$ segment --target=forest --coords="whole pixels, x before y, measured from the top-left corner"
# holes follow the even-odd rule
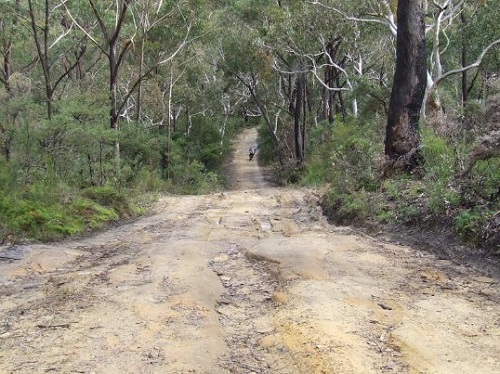
[[[143,213],[159,193],[202,194],[223,190],[226,182],[225,161],[230,157],[232,137],[243,127],[258,126],[260,135],[258,161],[273,170],[277,184],[319,187],[323,192],[322,207],[333,223],[376,228],[398,226],[447,231],[471,247],[500,253],[500,25],[497,18],[500,0],[343,0],[0,0],[0,191],[0,241],[12,243],[25,240],[49,241],[86,233]],[[416,75],[409,78],[402,70],[411,68]]]

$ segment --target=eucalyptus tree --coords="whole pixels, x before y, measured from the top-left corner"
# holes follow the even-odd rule
[[[334,11],[324,12],[329,6],[306,2],[291,2],[286,6],[287,17],[281,22],[281,26],[273,39],[267,38],[266,45],[275,55],[274,68],[280,78],[281,85],[285,88],[282,93],[288,102],[288,111],[283,111],[292,117],[294,132],[294,148],[296,161],[301,164],[304,160],[308,129],[325,119],[332,123],[337,113],[345,118],[347,114],[357,116],[360,108],[359,103],[370,103],[367,97],[371,94],[384,104],[384,100],[378,98],[377,91],[383,89],[387,90],[385,67],[384,63],[387,50],[391,50],[391,38],[380,38],[380,27],[386,27],[379,22],[360,23]],[[353,12],[362,10],[357,3],[349,3]]]
[[[432,48],[429,58],[429,64],[425,104],[426,110],[435,126],[442,126],[445,121],[445,115],[440,93],[437,87],[447,80],[452,84],[452,76],[461,76],[461,90],[456,90],[462,94],[457,97],[457,103],[464,103],[467,98],[467,72],[480,66],[492,49],[500,43],[500,32],[492,23],[480,32],[487,37],[476,35],[474,46],[465,47],[467,22],[474,18],[469,19],[469,14],[482,13],[491,6],[492,1],[485,2],[444,0],[440,2],[434,0],[431,15],[427,29],[430,36],[429,40]],[[453,48],[454,44],[461,44],[460,52]],[[471,58],[476,60],[470,62]]]
[[[16,32],[18,20],[16,14],[16,8],[18,8],[20,0],[9,2],[0,2],[0,53],[2,57],[2,66],[1,70],[0,81],[8,92],[10,92],[10,86],[9,81],[13,71],[12,51],[13,47],[13,42]]]
[[[274,145],[278,160],[284,165],[288,159],[299,166],[304,162],[305,148],[307,141],[307,129],[316,117],[315,111],[321,111],[315,108],[318,86],[314,81],[314,74],[318,75],[322,74],[322,68],[317,68],[316,59],[323,54],[320,44],[310,42],[316,38],[315,29],[318,23],[314,8],[308,7],[302,2],[287,1],[269,2],[241,1],[231,7],[234,27],[231,34],[226,35],[221,52],[222,67],[235,79],[236,84],[245,88],[250,100],[244,100],[246,115],[258,114],[266,125]],[[250,110],[252,103],[256,110]]]
[[[387,122],[385,144],[385,154],[388,159],[386,166],[390,169],[398,168],[410,170],[418,164],[420,140],[418,129],[422,102],[425,94],[426,80],[426,49],[424,11],[424,0],[399,0],[397,15],[397,54],[395,71]]]
[[[61,4],[65,7],[67,14],[78,29],[107,57],[109,73],[110,121],[110,128],[119,129],[119,120],[132,94],[146,77],[159,66],[167,63],[172,60],[187,43],[191,26],[183,15],[181,6],[172,5],[160,0],[149,2],[149,7],[145,7],[145,0],[111,0],[101,1],[89,0],[75,12],[71,8],[70,0],[61,0]],[[139,33],[144,40],[152,30],[164,25],[173,16],[179,17],[186,21],[184,25],[185,31],[174,50],[165,51],[161,50],[157,52],[154,62],[148,67],[139,69],[139,75],[130,83],[121,100],[119,98],[120,73],[126,63],[128,54],[135,46],[135,40]],[[85,18],[90,15],[95,21],[91,23]],[[138,64],[144,64],[143,54]]]
[[[498,23],[497,10],[500,5],[499,0],[489,0],[487,1],[465,1],[460,3],[459,16],[455,17],[452,30],[446,34],[444,30],[441,37],[448,51],[444,63],[449,68],[445,71],[442,70],[440,76],[434,79],[434,90],[447,79],[460,86],[458,100],[464,105],[473,91],[476,98],[481,98],[489,94],[483,90],[488,86],[487,82],[489,78],[497,73],[500,66],[498,48],[500,41],[500,27]],[[460,80],[451,80],[453,75],[460,76]]]
[[[429,46],[426,97],[426,109],[435,114],[442,115],[442,107],[438,87],[444,81],[455,75],[461,74],[466,77],[466,72],[480,66],[492,49],[500,43],[500,34],[498,33],[497,22],[480,22],[476,27],[480,27],[481,31],[474,34],[474,43],[469,44],[469,53],[463,48],[463,53],[468,54],[468,58],[463,58],[461,67],[459,55],[451,57],[447,56],[452,50],[451,46],[455,40],[461,40],[462,36],[458,24],[464,20],[464,11],[475,16],[479,14],[488,15],[494,19],[498,5],[498,0],[479,1],[473,0],[463,0],[459,1],[449,0],[434,1],[430,2],[426,0],[423,4],[426,24],[425,30]],[[394,37],[397,33],[396,1],[382,1],[366,0],[356,3],[344,2],[337,0],[306,0],[309,3],[327,10],[332,16],[340,16],[347,22],[359,24],[379,24],[384,25],[388,33]],[[473,23],[468,22],[466,29],[474,29]],[[446,59],[447,63],[443,65],[443,59]]]
[[[272,140],[276,157],[281,164],[285,164],[285,159],[292,156],[285,141],[281,138],[278,124],[280,120],[280,114],[286,104],[282,99],[283,95],[273,69],[275,56],[273,50],[266,43],[268,36],[278,24],[276,17],[284,14],[281,5],[277,2],[259,1],[257,5],[254,1],[245,0],[227,6],[216,14],[219,24],[224,24],[225,31],[220,37],[217,43],[217,56],[213,56],[217,68],[224,72],[228,83],[224,91],[226,100],[230,100],[240,105],[245,118],[256,116],[262,118]]]
[[[67,21],[61,9],[59,1],[49,0],[27,0],[28,6],[27,10],[33,40],[35,45],[37,56],[37,61],[42,69],[44,84],[44,91],[48,118],[51,119],[53,112],[53,104],[54,94],[59,85],[67,78],[71,71],[77,67],[85,52],[85,45],[80,43],[76,45],[70,45],[64,41],[71,32],[73,27],[72,23]],[[53,71],[57,68],[64,65],[60,61],[69,59],[68,55],[75,49],[74,60],[58,71]]]
[[[11,78],[14,72],[13,53],[14,44],[16,36],[18,19],[17,21],[16,9],[19,5],[19,1],[14,2],[0,2],[0,54],[2,58],[0,81],[4,89],[0,89],[0,100],[2,108],[0,111],[2,118],[0,118],[0,153],[6,160],[10,160],[11,151],[11,147],[13,140],[13,127],[12,122],[15,122],[17,115],[9,119],[7,115],[7,101],[13,96],[12,83]]]
[[[266,99],[269,92],[265,90],[266,79],[270,77],[271,63],[267,57],[263,48],[252,41],[254,40],[242,39],[243,35],[239,35],[238,39],[226,40],[219,52],[218,67],[224,71],[227,76],[231,77],[232,93],[238,93],[243,97],[247,97],[244,116],[258,114],[264,121],[277,147],[279,146],[279,141],[276,128],[275,130],[272,119],[272,110],[269,109],[269,104]],[[250,103],[254,104],[255,112],[250,108]]]
[[[133,95],[144,80],[160,66],[172,61],[175,57],[187,44],[191,26],[188,20],[184,17],[181,5],[160,0],[155,1],[141,0],[110,0],[100,1],[90,0],[76,4],[68,0],[60,0],[73,25],[107,58],[108,78],[109,110],[109,118],[110,128],[115,130],[115,176],[117,181],[121,181],[121,172],[122,168],[120,144],[120,118],[130,112],[133,108]],[[153,53],[148,65],[145,67],[144,48],[146,42],[153,31],[165,25],[173,17],[178,17],[183,20],[183,27],[184,31],[178,40],[175,49],[167,50],[160,48]],[[130,52],[135,48],[136,38],[140,38],[141,48],[138,61],[130,61],[132,56]],[[127,65],[136,67],[130,71],[128,76],[124,74]],[[142,100],[139,94],[138,99]]]

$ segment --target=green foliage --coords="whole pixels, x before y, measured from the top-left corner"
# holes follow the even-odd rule
[[[160,170],[151,170],[148,168],[144,168],[139,170],[137,174],[137,181],[135,185],[134,190],[140,197],[148,193],[155,193],[167,191],[170,185],[168,181],[162,178]]]
[[[38,182],[19,190],[11,190],[0,196],[0,233],[2,237],[29,238],[36,240],[47,241],[60,239],[69,236],[83,233],[87,231],[103,228],[111,222],[129,218],[139,212],[125,195],[109,186],[90,188],[83,191],[75,190],[65,185],[45,182]]]
[[[472,209],[467,209],[458,213],[458,214],[455,218],[455,223],[458,233],[466,239],[477,238],[478,234],[486,221],[483,215],[480,210]]]
[[[123,193],[118,191],[111,186],[107,185],[108,186],[101,186],[89,188],[82,191],[82,195],[92,201],[104,206],[115,210],[117,215],[121,218],[126,218],[133,214],[133,211],[130,205],[130,202],[128,201]]]
[[[344,192],[331,188],[324,196],[321,203],[326,214],[333,223],[341,225],[362,225],[360,226],[367,225],[370,219],[374,216],[382,214],[382,211],[378,210],[379,205],[373,201],[373,198],[369,192],[361,190],[355,193]]]
[[[320,183],[327,183],[340,192],[345,193],[352,193],[362,190],[373,191],[377,189],[379,185],[378,179],[377,160],[382,145],[375,141],[373,126],[368,123],[359,123],[355,121],[344,123],[338,121],[333,124],[323,122],[310,133],[310,153],[308,157],[303,182],[307,184],[316,185]]]
[[[304,176],[304,182],[315,185],[327,183],[330,187],[322,202],[324,210],[333,222],[340,224],[371,226],[375,223],[413,225],[426,228],[440,227],[455,231],[464,241],[474,245],[488,245],[492,248],[499,248],[491,242],[498,239],[495,211],[500,211],[499,191],[500,179],[500,160],[496,158],[478,162],[467,179],[457,179],[458,166],[471,146],[464,142],[452,142],[428,129],[422,131],[422,154],[425,166],[414,175],[397,174],[380,181],[376,160],[379,153],[381,144],[370,145],[364,137],[375,139],[360,128],[336,123],[327,130],[319,128],[312,132],[310,148],[313,148]]]
[[[391,212],[384,210],[384,205],[373,192],[378,190],[380,186],[377,162],[382,146],[374,140],[374,127],[366,122],[361,123],[354,120],[344,123],[337,120],[334,124],[322,123],[311,132],[308,156],[302,182],[307,185],[315,185],[328,184],[330,188],[323,201],[323,206],[329,217],[338,224],[354,224],[369,220],[378,216],[383,221],[392,220]]]
[[[75,212],[77,216],[89,230],[95,230],[103,228],[105,224],[110,222],[117,221],[119,217],[118,213],[112,208],[108,208],[98,204],[97,202],[87,199],[77,198],[71,205],[71,209]]]
[[[426,177],[430,179],[439,180],[447,180],[456,173],[456,146],[451,146],[445,138],[435,135],[433,132],[426,128],[421,132],[422,142],[422,154],[424,158],[424,162],[426,169]]]
[[[259,163],[266,166],[270,165],[276,162],[276,156],[275,147],[268,129],[264,125],[260,125],[258,129],[258,151],[257,155]]]
[[[12,174],[13,172],[10,163],[7,162],[4,157],[0,156],[0,191],[6,192],[11,190],[13,186],[13,180],[14,178]]]
[[[393,212],[389,210],[380,210],[376,217],[377,221],[383,224],[388,224],[395,223],[397,219],[395,216],[394,212]]]
[[[3,237],[8,234],[16,236],[28,236],[35,239],[42,240],[51,240],[74,234],[81,230],[81,226],[76,218],[68,214],[67,207],[64,200],[67,195],[67,190],[56,185],[48,183],[40,182],[27,187],[22,190],[10,190],[1,197],[0,204],[0,216],[2,224],[0,230]]]
[[[178,131],[174,136],[175,144],[172,144],[173,149],[180,157],[176,158],[176,161],[181,163],[185,162],[190,163],[194,160],[199,161],[207,171],[215,172],[219,171],[225,159],[230,152],[231,140],[234,134],[234,130],[238,125],[237,121],[227,121],[223,132],[218,121],[214,119],[203,116],[198,116],[193,118],[187,138]],[[178,126],[182,128],[186,126]]]
[[[464,183],[462,190],[463,192],[463,198],[469,201],[478,201],[480,196],[481,198],[487,200],[491,200],[495,201],[495,195],[497,201],[500,197],[499,195],[500,177],[500,158],[496,157],[488,160],[482,160],[477,162],[471,173],[469,181]]]
[[[457,158],[456,156],[457,146],[452,147],[444,138],[434,135],[432,131],[424,130],[422,133],[422,144],[423,142],[422,154],[424,158],[425,170],[424,180],[427,186],[426,190],[429,200],[429,205],[433,214],[440,215],[452,206],[456,206],[460,200],[460,196],[459,191],[452,187],[451,182],[457,171]]]
[[[206,171],[205,167],[198,161],[193,161],[187,164],[174,164],[170,169],[173,177],[170,183],[169,191],[180,194],[203,194],[220,189],[222,185],[221,181],[218,175],[214,172]]]

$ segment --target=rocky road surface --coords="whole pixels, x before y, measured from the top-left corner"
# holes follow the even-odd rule
[[[48,245],[5,247],[0,250],[0,373],[202,373],[211,374],[234,373],[336,373],[340,374],[363,373],[500,373],[500,292],[498,279],[402,245],[382,240],[328,224],[317,205],[317,194],[312,190],[270,187],[255,160],[248,161],[247,150],[256,140],[256,131],[250,128],[242,133],[236,144],[231,174],[233,190],[206,196],[166,196],[160,199],[151,215],[89,238]]]

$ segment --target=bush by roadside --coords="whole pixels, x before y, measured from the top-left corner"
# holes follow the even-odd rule
[[[352,121],[348,123],[321,124],[312,134],[311,141],[315,143],[302,176],[302,183],[309,185],[327,184],[329,188],[322,201],[324,212],[334,224],[351,225],[379,230],[383,227],[417,228],[422,230],[446,232],[454,235],[470,247],[482,249],[500,255],[500,158],[493,158],[478,161],[466,177],[461,177],[459,171],[473,147],[472,143],[452,141],[436,134],[427,128],[422,131],[422,154],[424,162],[420,168],[411,174],[401,174],[383,178],[381,171],[382,138],[380,134],[381,125]]]

